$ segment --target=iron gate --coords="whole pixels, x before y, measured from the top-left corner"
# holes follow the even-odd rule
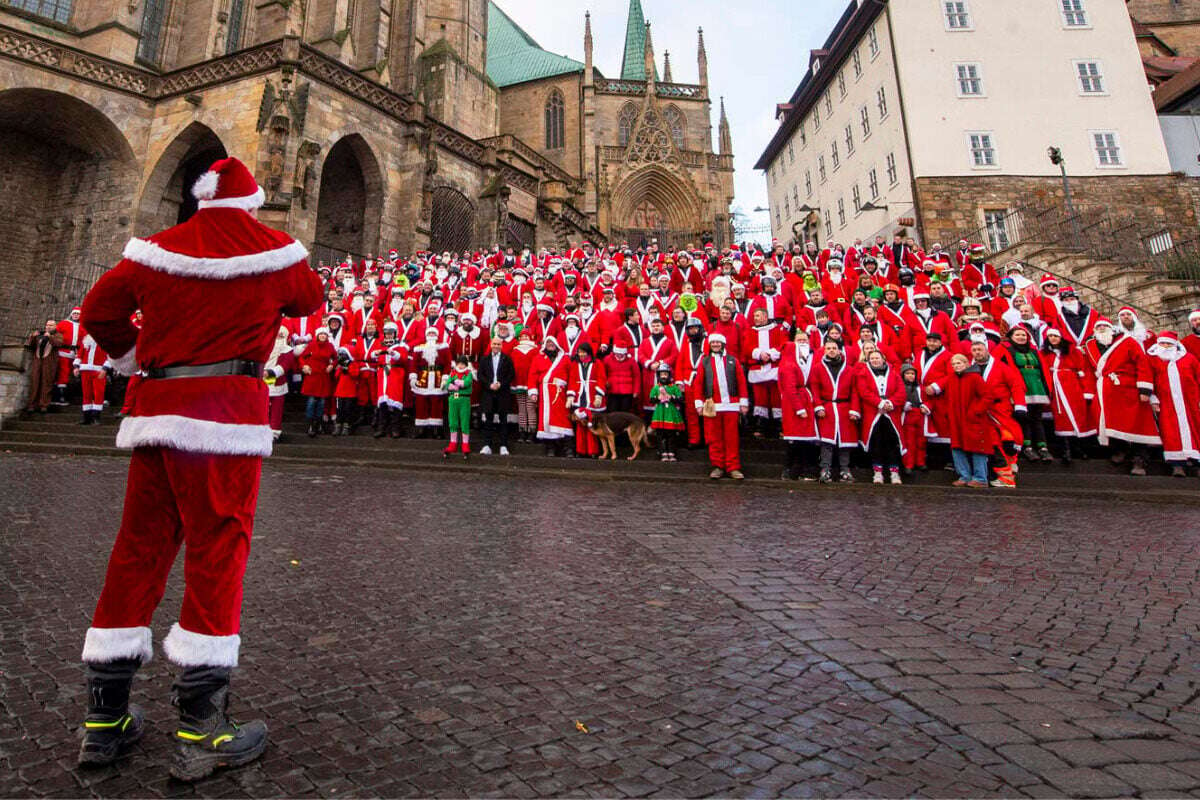
[[[518,218],[509,216],[506,224],[505,237],[507,246],[511,246],[518,251],[525,247],[534,248],[536,229],[534,225]]]
[[[430,249],[434,252],[459,252],[471,249],[474,239],[475,208],[468,198],[460,192],[450,187],[437,187],[432,192],[430,232]]]
[[[656,242],[661,251],[673,250],[684,247],[688,243],[699,244],[700,238],[693,232],[664,229],[639,229],[632,228],[614,230],[611,241],[626,242],[634,250],[648,247],[652,242]]]
[[[57,267],[33,287],[17,286],[9,287],[0,297],[0,338],[7,342],[21,341],[33,330],[41,330],[47,319],[65,319],[71,308],[80,304],[88,291],[108,268],[107,264],[90,263],[72,267]]]

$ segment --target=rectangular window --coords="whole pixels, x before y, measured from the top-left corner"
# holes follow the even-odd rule
[[[1172,236],[1170,232],[1165,230],[1145,239],[1145,244],[1147,248],[1152,255],[1157,255],[1172,249],[1174,245]]]
[[[878,55],[880,51],[878,34],[876,28],[873,26],[868,33],[868,46],[870,57],[874,60]]]
[[[784,211],[784,216],[790,218],[791,216],[791,210],[790,201],[785,194]]]
[[[868,183],[869,197],[873,200],[879,197],[879,184],[878,180],[877,169],[873,167],[869,170],[868,177]]]
[[[860,122],[864,139],[870,138],[871,130],[871,124],[868,106],[863,105],[860,110]]]
[[[805,130],[805,126],[802,121],[798,128],[798,133],[801,146],[802,149],[807,146],[807,139]]]
[[[857,48],[852,55],[852,62],[855,78],[856,80],[862,77],[863,71],[860,52]]]
[[[979,64],[955,64],[958,95],[962,97],[983,96],[983,87]]]
[[[847,91],[844,71],[840,71],[837,77],[837,81],[840,98],[845,99]]]
[[[798,188],[796,184],[793,184],[792,194],[794,202],[797,208],[799,208],[800,202],[798,196]]]
[[[813,125],[815,131],[819,131],[821,126],[821,114],[819,104],[814,106],[813,111]]]
[[[827,239],[832,238],[833,234],[833,220],[831,215],[826,215],[826,233]]]
[[[838,220],[839,227],[846,227],[846,217],[844,199],[839,198],[837,202]]]
[[[813,190],[812,181],[811,170],[805,170],[805,177],[806,197],[811,197]]]
[[[1105,167],[1123,166],[1123,160],[1117,134],[1111,131],[1095,131],[1091,133],[1098,166]]]
[[[854,153],[854,147],[853,126],[850,124],[846,124],[844,131],[844,135],[846,146],[846,152],[848,156]]]
[[[780,227],[781,223],[781,215],[780,211],[777,207],[775,211],[776,228]]]
[[[378,28],[375,59],[377,63],[383,60],[386,56],[390,44],[391,4],[387,2],[383,2],[380,6],[380,16]]]
[[[819,179],[823,184],[827,179],[826,163],[825,160],[824,155],[818,156],[818,171]]]
[[[861,212],[862,203],[860,189],[856,183],[852,188],[852,202],[855,213]]]
[[[993,210],[984,210],[984,220],[991,252],[996,253],[1004,250],[1011,246],[1011,240],[1007,228],[1008,209]]]
[[[895,186],[898,182],[898,173],[895,156],[893,153],[889,153],[886,158],[886,171],[890,186]]]
[[[234,53],[241,48],[241,42],[245,10],[244,0],[232,0],[229,7],[229,19],[226,46],[226,54]],[[350,21],[354,17],[348,17]]]
[[[992,134],[988,132],[974,132],[968,134],[968,138],[971,160],[974,167],[991,167],[996,166],[996,154]]]
[[[831,142],[831,161],[834,171],[840,168],[840,156],[837,140]]]
[[[971,18],[967,0],[944,0],[943,5],[947,30],[971,30]]]
[[[1087,14],[1084,5],[1084,0],[1060,0],[1064,25],[1068,27],[1087,27],[1088,23]]]
[[[827,116],[832,117],[833,112],[831,95],[827,92],[825,95],[825,107]]]
[[[888,115],[888,105],[885,87],[880,87],[877,91],[877,104],[880,120],[886,119]]]
[[[159,53],[167,0],[147,0],[143,5],[143,14],[137,51],[137,58],[142,61],[157,65],[159,60]]]
[[[788,154],[790,163],[794,163],[795,159],[793,143],[789,141],[788,146]]]
[[[8,0],[8,5],[49,19],[58,22],[66,24],[70,23],[74,0]]]
[[[1099,62],[1095,61],[1077,61],[1075,63],[1081,94],[1105,94],[1103,77]]]

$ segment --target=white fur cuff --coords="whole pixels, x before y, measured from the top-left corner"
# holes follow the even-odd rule
[[[126,354],[118,358],[110,357],[109,362],[115,371],[124,376],[133,376],[138,370],[136,343]]]
[[[109,628],[98,628],[92,627],[87,630],[81,660],[90,663],[105,663],[126,658],[140,658],[143,664],[152,660],[152,641],[150,627],[141,627]]]
[[[240,647],[240,635],[217,636],[201,634],[185,630],[176,622],[162,644],[167,659],[177,665],[185,667],[204,666],[227,667],[237,667]]]

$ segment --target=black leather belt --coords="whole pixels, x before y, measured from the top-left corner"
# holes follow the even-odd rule
[[[185,365],[146,369],[146,377],[152,379],[162,379],[196,377],[216,377],[243,376],[261,379],[264,367],[264,363],[237,359],[233,359],[225,361],[201,365]]]

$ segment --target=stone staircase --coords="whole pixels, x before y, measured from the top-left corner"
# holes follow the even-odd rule
[[[636,462],[546,457],[540,443],[511,443],[511,457],[478,455],[483,439],[476,433],[470,460],[457,456],[445,461],[440,453],[446,441],[426,439],[376,440],[364,426],[355,437],[308,437],[299,398],[289,398],[282,439],[267,465],[316,468],[344,476],[348,470],[365,467],[427,473],[432,469],[448,474],[490,474],[500,477],[548,477],[594,481],[635,481],[646,484],[650,493],[662,485],[680,481],[706,482],[709,469],[705,450],[680,450],[678,463],[660,463],[656,452],[645,450]],[[1174,502],[1184,495],[1200,503],[1200,481],[1167,478],[1165,470],[1156,467],[1152,476],[1135,480],[1103,460],[1077,460],[1073,466],[1032,464],[1022,467],[1020,492],[1041,495],[1137,492],[1138,498],[1153,499],[1157,494]],[[114,443],[118,421],[106,411],[103,425],[80,427],[78,409],[73,407],[63,412],[0,420],[0,453],[32,453],[61,458],[94,457],[128,457],[128,451],[118,450]],[[791,489],[843,490],[847,487],[822,487],[813,483],[780,481],[784,449],[779,441],[759,440],[746,435],[741,445],[746,484]],[[856,466],[857,488],[875,491],[946,490],[954,476],[941,470],[915,474],[905,487],[872,487],[867,463]],[[622,457],[632,452],[623,440],[618,445]]]

